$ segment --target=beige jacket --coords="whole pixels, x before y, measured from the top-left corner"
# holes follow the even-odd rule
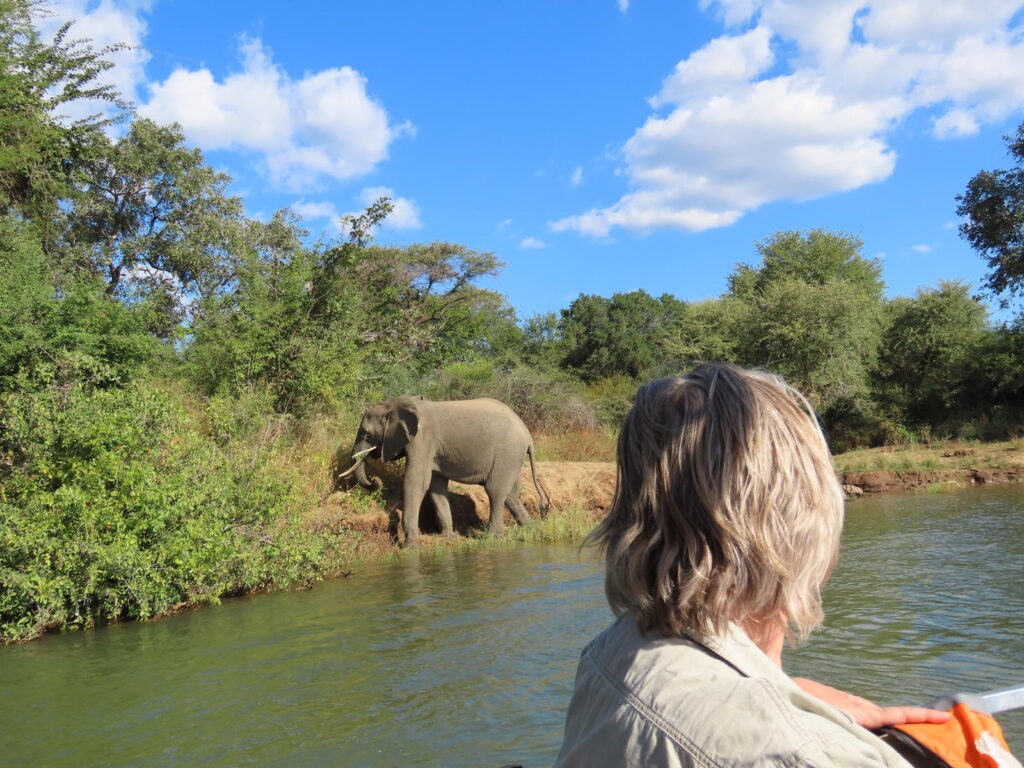
[[[691,640],[641,635],[632,616],[624,616],[595,638],[582,654],[566,721],[565,736],[555,768],[599,768],[603,766],[661,766],[670,768],[696,766],[834,766],[838,768],[910,768],[899,755],[868,731],[852,722],[845,714],[803,692],[735,625],[723,637],[704,645]]]

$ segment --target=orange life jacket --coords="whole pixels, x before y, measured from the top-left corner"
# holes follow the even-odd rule
[[[913,741],[925,748],[951,768],[1022,768],[1021,763],[1012,755],[997,721],[989,715],[973,710],[963,703],[956,703],[951,710],[952,717],[944,724],[922,724],[900,725],[892,727],[911,737]],[[890,734],[881,736],[914,765],[929,765],[928,758],[909,749],[903,740],[892,736],[890,728]]]

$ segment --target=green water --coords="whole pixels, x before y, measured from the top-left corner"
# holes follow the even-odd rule
[[[456,554],[359,569],[350,577],[304,592],[256,596],[146,624],[128,624],[50,637],[23,646],[0,648],[0,766],[497,766],[516,761],[532,767],[550,765],[556,753],[579,650],[610,618],[602,597],[599,569],[573,546],[546,546]],[[1024,488],[1001,488],[859,500],[850,504],[842,558],[827,593],[828,626],[797,652],[786,653],[787,669],[888,702],[916,703],[944,691],[989,689],[1024,680]],[[1002,719],[1012,744],[1024,752],[1024,718],[1013,714]]]

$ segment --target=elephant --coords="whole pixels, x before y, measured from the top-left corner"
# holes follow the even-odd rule
[[[537,479],[532,436],[523,421],[505,404],[490,398],[449,401],[431,401],[418,396],[402,396],[371,407],[363,414],[352,451],[353,465],[338,478],[354,473],[358,484],[368,488],[381,487],[379,478],[368,478],[363,463],[369,456],[389,462],[405,456],[406,462],[403,490],[403,525],[406,546],[416,545],[419,537],[419,513],[422,502],[429,490],[444,535],[453,535],[452,518],[447,492],[449,480],[485,487],[490,507],[489,531],[496,534],[504,530],[504,507],[508,507],[519,524],[526,524],[531,519],[519,496],[521,467],[525,455],[529,457],[532,478],[544,510],[544,496]]]

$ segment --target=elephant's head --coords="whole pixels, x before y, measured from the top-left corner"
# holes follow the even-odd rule
[[[369,408],[363,415],[352,451],[353,467],[339,475],[340,479],[354,472],[359,485],[369,488],[378,488],[382,484],[379,477],[367,478],[363,463],[368,457],[390,462],[404,456],[408,443],[416,437],[419,427],[420,415],[419,406],[423,397],[399,397]]]

